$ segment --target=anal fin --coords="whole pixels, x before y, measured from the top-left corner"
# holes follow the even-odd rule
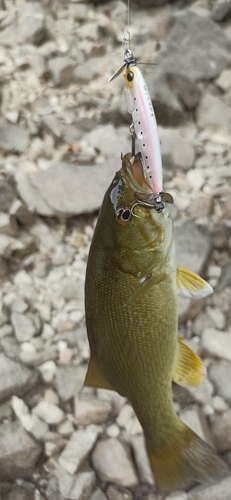
[[[213,293],[213,290],[210,284],[205,281],[201,277],[189,270],[179,266],[177,266],[177,280],[178,294],[185,298],[190,298],[197,299],[205,297]]]
[[[114,390],[114,388],[108,382],[103,375],[99,369],[91,355],[89,362],[88,368],[84,383],[84,386],[86,386],[104,389],[110,390]]]
[[[197,385],[201,382],[203,378],[206,373],[206,370],[200,358],[184,343],[184,339],[182,337],[178,337],[178,356],[173,377],[174,382],[180,385]]]

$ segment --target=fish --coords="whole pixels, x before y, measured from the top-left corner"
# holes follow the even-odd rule
[[[128,32],[124,38],[125,47],[124,54],[124,63],[120,69],[116,71],[109,81],[112,81],[125,69],[124,77],[125,81],[125,97],[128,113],[132,114],[132,121],[131,130],[137,140],[144,168],[144,174],[151,185],[154,192],[158,194],[163,191],[162,161],[159,136],[158,135],[157,124],[154,110],[147,86],[141,71],[130,47],[130,35]]]
[[[122,160],[122,165],[116,174],[104,197],[90,248],[85,279],[85,306],[87,331],[91,354],[84,386],[114,390],[129,400],[143,429],[148,457],[157,487],[162,492],[187,488],[197,483],[215,483],[228,475],[228,467],[212,448],[193,432],[175,413],[172,394],[172,382],[186,386],[200,383],[205,373],[202,361],[185,343],[184,339],[178,336],[177,321],[177,294],[193,297],[204,297],[213,291],[209,284],[187,269],[176,267],[173,228],[167,194],[159,201],[145,177],[140,156],[127,153]]]

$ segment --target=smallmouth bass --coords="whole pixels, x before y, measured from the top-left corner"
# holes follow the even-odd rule
[[[204,374],[203,366],[200,358],[187,347],[177,333],[177,289],[185,296],[195,297],[208,295],[211,291],[211,287],[197,275],[179,266],[176,271],[173,231],[173,226],[164,197],[161,208],[155,199],[143,176],[142,168],[139,157],[132,158],[129,153],[122,159],[122,167],[117,173],[105,195],[94,234],[89,254],[86,276],[85,293],[86,322],[91,354],[85,385],[114,390],[128,398],[143,428],[148,456],[158,489],[165,491],[189,487],[197,482],[212,483],[222,479],[229,473],[225,463],[217,456],[216,452],[179,419],[174,410],[172,400],[172,381],[185,385],[199,384]]]

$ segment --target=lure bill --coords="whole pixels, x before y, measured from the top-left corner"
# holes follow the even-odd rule
[[[111,77],[110,81],[114,80],[125,68],[124,78],[126,83],[125,95],[128,112],[132,115],[132,122],[131,131],[134,131],[136,139],[138,143],[145,175],[154,192],[159,195],[163,190],[163,178],[161,152],[156,119],[152,103],[145,81],[141,72],[130,48],[126,48],[124,52],[124,65]],[[129,39],[124,40],[129,42]]]

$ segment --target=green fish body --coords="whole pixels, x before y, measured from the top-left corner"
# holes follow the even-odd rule
[[[137,186],[146,191],[145,180],[142,184],[141,166],[136,161],[133,167],[129,154],[123,158],[122,167],[116,174],[112,183],[105,195],[91,245],[86,273],[85,294],[86,322],[91,354],[85,385],[111,389],[128,398],[140,422],[144,432],[149,459],[157,485],[161,490],[172,490],[186,487],[196,482],[212,482],[221,479],[227,475],[227,467],[214,451],[180,420],[174,411],[172,399],[172,380],[179,383],[199,383],[203,375],[203,369],[200,359],[178,338],[177,325],[177,278],[173,232],[173,226],[166,203],[162,211],[156,211],[155,204],[143,202],[144,196],[140,196]],[[194,274],[179,268],[179,286],[183,289],[206,289],[206,283]]]

